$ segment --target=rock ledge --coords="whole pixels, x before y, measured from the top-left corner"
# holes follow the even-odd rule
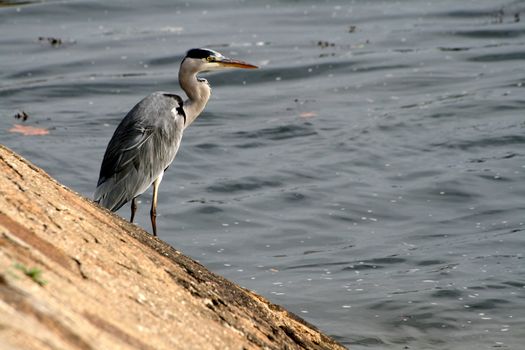
[[[44,172],[0,144],[0,349],[278,349],[344,349],[341,345],[295,315],[257,295],[213,273],[160,240],[59,184]]]

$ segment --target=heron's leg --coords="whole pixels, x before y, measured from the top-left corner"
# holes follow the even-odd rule
[[[133,223],[136,211],[138,206],[137,207],[136,198],[138,197],[134,197],[132,200],[131,205],[131,215],[130,222]]]
[[[162,175],[154,181],[153,186],[153,193],[152,204],[150,214],[153,232],[154,236],[157,236],[156,221],[156,210],[157,206],[158,190],[160,183],[162,179]]]

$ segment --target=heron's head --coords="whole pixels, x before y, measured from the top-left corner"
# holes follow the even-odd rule
[[[226,57],[214,50],[203,48],[196,48],[188,51],[184,59],[182,65],[186,68],[198,72],[220,70],[232,68],[254,69],[259,67],[243,61]]]

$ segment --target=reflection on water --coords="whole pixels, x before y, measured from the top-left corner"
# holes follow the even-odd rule
[[[214,93],[205,113],[187,131],[178,157],[163,179],[159,201],[159,230],[161,237],[219,273],[280,303],[353,348],[436,349],[520,348],[525,340],[525,276],[523,271],[525,178],[523,72],[525,32],[521,19],[525,6],[519,1],[431,2],[260,1],[158,2],[0,2],[0,101],[0,133],[2,141],[72,188],[91,198],[105,146],[120,119],[142,97],[155,90],[180,92],[176,79],[179,62],[188,48],[206,46],[262,66],[257,72],[224,72],[207,75]],[[48,136],[25,136],[9,132],[15,123],[48,130]],[[139,224],[149,230],[149,194],[141,197]],[[12,117],[23,111],[30,117],[25,121]],[[125,206],[119,213],[127,218],[129,209]]]

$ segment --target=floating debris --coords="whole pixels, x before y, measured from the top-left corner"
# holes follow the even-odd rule
[[[316,117],[317,115],[317,113],[313,112],[303,112],[299,114],[299,117],[304,118],[309,118]]]
[[[326,41],[318,41],[317,46],[322,47],[320,48],[334,47],[335,45],[335,43],[333,43]]]
[[[505,17],[509,16],[513,17],[513,22],[517,23],[521,20],[520,16],[520,12],[508,13],[510,12],[509,10],[505,11],[503,7],[493,14],[494,20],[491,22],[495,23],[500,24],[505,22]]]
[[[26,112],[22,111],[14,115],[14,118],[17,119],[22,120],[24,123],[29,117],[29,116]]]
[[[44,128],[38,128],[30,126],[26,126],[18,124],[15,124],[9,131],[13,133],[19,133],[25,136],[45,135],[49,134],[49,130],[48,130]]]
[[[502,7],[500,10],[496,12],[495,17],[495,22],[498,23],[502,23],[503,21],[504,15],[504,11]]]
[[[62,39],[53,37],[39,37],[38,40],[42,42],[45,41],[46,41],[51,45],[55,47],[62,45],[63,43]]]
[[[438,50],[443,51],[462,51],[468,51],[471,49],[467,47],[438,47]]]

